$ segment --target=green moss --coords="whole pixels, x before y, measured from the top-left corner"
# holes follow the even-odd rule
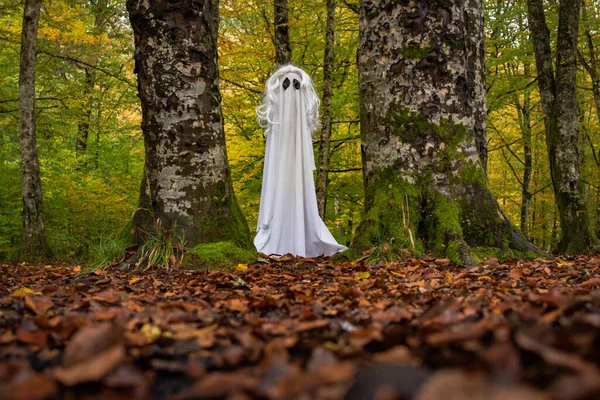
[[[434,137],[445,144],[444,148],[441,153],[451,160],[456,158],[456,150],[459,144],[461,144],[469,133],[469,128],[461,124],[456,124],[449,119],[441,118],[438,124],[432,123],[425,117],[419,113],[413,112],[401,104],[394,104],[390,107],[390,111],[386,118],[393,129],[392,133],[407,142],[413,142],[419,138],[425,139],[429,137]]]
[[[486,188],[488,187],[487,179],[484,172],[483,168],[471,161],[467,161],[463,167],[459,171],[455,178],[456,183],[464,184],[479,185]]]
[[[402,49],[402,55],[406,58],[408,58],[420,60],[424,58],[431,52],[432,48],[428,46],[424,47],[412,46],[408,47],[406,47]]]
[[[393,165],[375,173],[367,178],[365,214],[351,246],[359,252],[371,248],[375,254],[378,250],[383,260],[398,249],[405,248],[420,254],[426,249],[440,256],[444,256],[459,264],[475,263],[470,247],[494,247],[500,252],[507,251],[511,242],[513,229],[499,213],[498,205],[489,190],[485,172],[479,163],[468,158],[462,150],[463,143],[473,135],[468,127],[443,118],[436,125],[420,114],[413,112],[401,104],[393,104],[382,123],[392,128],[391,133],[421,152],[429,152],[431,159],[425,171],[405,172],[407,167],[417,169],[412,166]],[[433,181],[434,174],[442,174],[448,177],[449,184],[446,188],[450,193],[440,192]],[[409,240],[412,232],[414,244]],[[433,151],[429,146],[433,143]]]
[[[454,263],[458,265],[464,265],[464,261],[462,257],[461,249],[464,244],[456,240],[451,240],[446,246],[445,252],[441,254],[443,254]]]
[[[465,238],[468,238],[469,244],[474,247],[496,247],[503,251],[507,250],[511,242],[512,231],[507,222],[500,216],[497,203],[489,191],[488,182],[483,169],[471,161],[467,162],[459,171],[453,182],[466,188],[469,194],[456,196],[459,200],[459,205],[463,215],[461,224]]]
[[[393,128],[393,134],[407,141],[414,141],[416,138],[421,137],[426,138],[431,132],[431,123],[425,118],[419,114],[411,111],[405,107],[396,104],[391,106],[390,109],[391,110],[386,119],[390,121],[390,124]]]
[[[536,258],[540,257],[540,255],[529,251],[518,251],[510,249],[501,249],[497,247],[491,247],[479,246],[477,247],[471,247],[471,253],[474,259],[478,263],[483,263],[487,259],[492,258],[496,258],[500,262],[504,262],[511,258],[515,259],[532,260]]]
[[[433,190],[428,192],[428,198],[430,206],[430,210],[425,217],[425,221],[428,228],[428,232],[432,233],[428,246],[437,254],[442,254],[457,264],[464,264],[462,256],[465,244],[463,240],[463,233],[461,225],[461,218],[459,208],[455,202],[439,192]]]
[[[488,247],[480,246],[471,248],[471,253],[476,263],[481,263],[485,261],[485,259],[491,258],[495,258],[501,261],[507,258],[506,252],[496,247]]]
[[[367,190],[368,211],[364,216],[353,242],[352,248],[359,252],[368,249],[386,244],[391,245],[397,249],[408,249],[419,254],[424,250],[423,243],[417,237],[417,225],[420,218],[420,193],[416,185],[410,183],[389,168],[387,171],[382,171],[377,182],[377,187]],[[414,246],[410,239],[411,233],[414,241]]]
[[[257,259],[257,252],[240,247],[229,241],[216,242],[196,245],[195,247],[187,251],[184,261],[184,265],[193,268],[202,268],[217,269],[230,268],[240,263],[254,263]]]
[[[205,242],[220,242],[228,241],[233,243],[238,247],[249,250],[253,248],[247,223],[234,197],[233,190],[230,185],[229,212],[226,216],[212,215],[207,215],[202,217],[200,229],[203,235]]]

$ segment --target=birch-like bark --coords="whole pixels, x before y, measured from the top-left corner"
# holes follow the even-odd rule
[[[319,142],[316,187],[317,202],[319,214],[324,220],[326,209],[329,162],[330,142],[332,130],[331,114],[332,92],[332,81],[334,56],[335,16],[335,0],[326,0],[327,7],[326,32],[323,71],[322,121],[321,122],[322,128]]]
[[[290,63],[292,53],[289,34],[288,0],[274,0],[274,37],[276,52],[276,60],[275,58],[276,65],[282,65]]]
[[[41,4],[41,0],[26,0],[24,11],[20,57],[19,92],[19,113],[20,147],[22,171],[23,230],[23,238],[24,242],[23,253],[26,257],[33,257],[49,255],[50,250],[46,240],[43,207],[43,197],[36,141],[35,88],[35,76],[38,26]]]
[[[477,246],[540,252],[526,241],[506,219],[489,190],[484,167],[486,153],[480,144],[485,142],[485,96],[483,52],[484,28],[482,1],[462,0],[451,2],[398,2],[390,0],[371,1],[363,0],[361,4],[358,57],[363,171],[365,184],[365,212],[353,242],[353,248],[360,251],[384,242],[418,251],[432,250],[460,263],[470,264],[476,261],[470,249]]]
[[[539,88],[541,96],[546,135],[546,142],[549,158],[551,175],[560,222],[560,236],[555,250],[560,253],[578,254],[589,250],[596,244],[596,238],[592,231],[586,203],[585,186],[581,180],[578,147],[579,140],[577,90],[576,86],[577,46],[581,0],[560,0],[556,52],[556,67],[553,71],[549,32],[546,24],[542,0],[527,0],[528,17],[535,54]]]
[[[138,89],[142,107],[142,129],[145,143],[147,184],[141,187],[139,215],[134,216],[134,228],[142,232],[151,230],[152,222],[159,218],[163,227],[184,236],[188,246],[206,242],[231,241],[242,247],[251,248],[248,228],[235,199],[232,186],[226,151],[219,87],[217,56],[218,2],[211,0],[146,1],[142,0],[128,0],[127,5],[135,39],[135,71],[138,77]],[[136,235],[139,241],[144,235]]]
[[[465,14],[465,28],[466,50],[467,86],[472,104],[471,110],[473,117],[473,130],[477,149],[484,171],[487,177],[488,151],[487,146],[486,123],[487,117],[486,92],[486,81],[485,56],[486,52],[485,43],[485,31],[482,25],[484,20],[484,8],[479,4],[482,0],[471,0],[466,3],[467,11]]]

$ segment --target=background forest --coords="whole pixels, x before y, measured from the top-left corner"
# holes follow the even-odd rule
[[[144,159],[144,146],[140,128],[141,113],[133,68],[133,37],[124,3],[110,0],[78,1],[44,1],[39,23],[36,87],[37,137],[45,206],[46,234],[57,259],[90,260],[107,247],[123,247],[122,236],[137,206]],[[540,100],[536,78],[534,54],[528,31],[526,1],[486,1],[488,175],[491,190],[509,219],[537,246],[545,251],[555,247],[560,227],[552,190]],[[275,56],[272,1],[220,1],[219,63],[228,154],[237,200],[252,230],[256,224],[261,186],[264,139],[254,116],[265,81],[273,70]],[[332,133],[325,223],[340,242],[348,244],[360,219],[364,197],[361,167],[359,111],[356,54],[358,38],[358,4],[346,1],[336,3],[332,87]],[[0,260],[18,257],[22,244],[21,189],[18,114],[19,52],[23,12],[21,1],[1,0],[0,15]],[[579,37],[578,89],[580,134],[579,153],[589,204],[595,216],[600,202],[600,157],[596,149],[600,133],[600,87],[597,49],[600,45],[600,2],[587,0],[582,10]],[[306,70],[313,78],[318,89],[322,93],[326,5],[324,1],[289,1],[289,23],[293,62]],[[556,40],[558,3],[552,0],[545,2],[552,43]],[[316,134],[315,151],[319,148]]]

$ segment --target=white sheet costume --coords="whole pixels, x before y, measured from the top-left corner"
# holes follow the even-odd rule
[[[259,124],[265,129],[266,145],[262,186],[257,232],[254,243],[257,250],[268,255],[279,256],[289,253],[304,257],[329,256],[347,249],[345,246],[339,245],[328,230],[318,213],[313,174],[315,165],[312,141],[312,135],[319,126],[318,119],[319,101],[311,79],[303,70],[292,65],[283,65],[267,80],[263,103],[257,110]]]

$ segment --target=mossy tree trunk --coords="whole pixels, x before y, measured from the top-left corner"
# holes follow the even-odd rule
[[[41,0],[27,0],[25,4],[22,31],[22,37],[20,55],[19,94],[19,115],[20,149],[22,173],[23,227],[23,255],[28,257],[48,256],[51,252],[47,242],[45,232],[43,205],[43,197],[36,141],[35,88],[35,80],[37,37],[38,26],[41,4]]]
[[[561,0],[559,6],[559,15],[556,50],[556,70],[553,66],[549,32],[545,18],[543,0],[527,0],[528,18],[535,55],[539,90],[544,117],[547,150],[549,156],[550,170],[560,222],[560,237],[556,248],[556,252],[576,254],[584,252],[596,245],[596,239],[591,227],[590,218],[586,203],[585,187],[580,175],[580,161],[578,151],[579,130],[577,117],[578,111],[576,79],[577,67],[577,45],[581,0]]]
[[[384,242],[421,251],[429,250],[463,264],[473,264],[471,248],[482,247],[539,252],[536,248],[524,240],[504,216],[489,190],[484,167],[487,157],[485,133],[484,31],[482,1],[462,0],[447,3],[434,1],[402,2],[383,1],[361,1],[358,60],[361,109],[361,128],[362,154],[365,188],[365,213],[352,245],[355,250],[362,250]]]
[[[206,242],[231,241],[242,247],[251,247],[248,226],[238,206],[233,192],[226,151],[218,78],[217,52],[218,2],[211,0],[194,0],[158,1],[127,0],[127,7],[135,37],[135,71],[138,77],[138,89],[142,107],[142,129],[144,138],[146,158],[145,164],[146,184],[142,184],[140,195],[140,207],[133,219],[134,235],[141,242],[145,236],[139,232],[151,231],[153,222],[160,219],[163,228],[174,228],[177,234],[183,235],[188,246]]]

